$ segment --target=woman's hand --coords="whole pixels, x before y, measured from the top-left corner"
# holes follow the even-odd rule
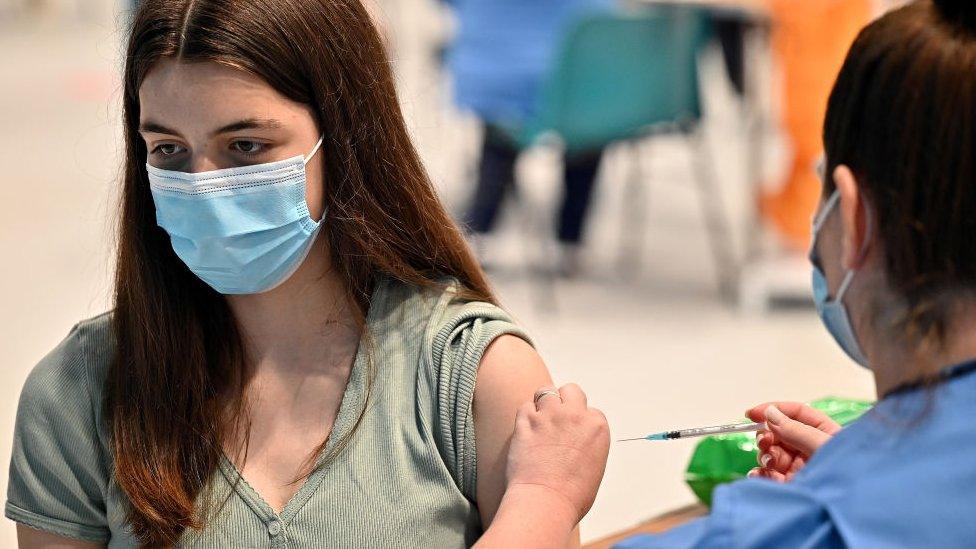
[[[832,420],[824,413],[805,404],[797,402],[769,402],[757,406],[747,411],[746,415],[755,422],[765,422],[768,428],[757,432],[758,460],[760,466],[750,471],[749,476],[763,476],[782,482],[790,481],[797,472],[803,468],[810,457],[835,434],[841,430],[841,426]]]
[[[571,511],[575,524],[590,510],[605,470],[610,443],[608,423],[602,412],[587,406],[586,396],[576,384],[567,384],[557,391],[552,387],[542,388],[536,394],[535,402],[523,405],[518,411],[507,467],[507,490],[531,487],[547,491],[560,499]]]
[[[498,547],[565,547],[570,544],[574,528],[592,506],[605,470],[610,442],[607,420],[601,411],[588,407],[585,394],[576,384],[569,384],[560,388],[544,387],[537,392],[533,401],[518,408],[515,427],[508,455],[506,474],[506,490],[497,514],[477,546],[484,549]]]

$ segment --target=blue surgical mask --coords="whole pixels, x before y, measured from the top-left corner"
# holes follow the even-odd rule
[[[870,368],[869,364],[856,337],[851,320],[843,300],[855,274],[853,269],[847,271],[835,298],[830,299],[828,284],[816,253],[816,244],[818,234],[832,210],[836,207],[840,197],[839,190],[835,190],[814,221],[813,230],[813,241],[811,245],[810,258],[812,265],[812,282],[814,301],[820,318],[827,330],[838,344],[851,359],[863,367]]]
[[[275,162],[196,173],[172,171],[146,166],[156,210],[156,223],[169,234],[174,251],[193,273],[221,294],[253,294],[270,290],[290,277],[306,258],[322,223],[311,218],[306,200],[306,165],[321,146],[321,137],[309,154]]]

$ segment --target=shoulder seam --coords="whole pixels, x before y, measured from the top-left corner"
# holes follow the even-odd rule
[[[96,323],[104,318],[111,316],[114,312],[114,309],[110,309],[94,316],[78,321],[75,325],[74,329]]]

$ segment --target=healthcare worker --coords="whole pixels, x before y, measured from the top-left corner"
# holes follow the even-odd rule
[[[871,411],[844,429],[799,403],[777,403],[758,406],[747,412],[753,420],[766,421],[770,430],[760,434],[761,465],[752,478],[717,488],[710,515],[661,535],[643,535],[618,544],[618,549],[843,547],[866,548],[955,548],[976,546],[976,246],[976,5],[968,0],[922,0],[893,11],[866,27],[852,46],[830,97],[824,127],[825,164],[822,199],[815,221],[811,253],[814,297],[825,327],[852,360],[873,372],[879,401]],[[550,540],[566,534],[574,514],[586,511],[599,477],[575,472],[604,470],[603,449],[575,443],[599,427],[598,418],[579,416],[553,395],[540,400],[541,410],[524,410],[533,427],[516,430],[510,463],[512,478],[521,478],[523,467],[533,483],[553,492],[552,505],[535,513],[554,524],[559,513],[568,515],[561,527],[552,526]],[[549,470],[531,469],[538,462],[549,464]]]

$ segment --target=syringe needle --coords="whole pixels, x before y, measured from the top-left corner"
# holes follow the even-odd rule
[[[751,432],[761,430],[766,428],[765,423],[745,423],[741,424],[731,424],[687,429],[668,431],[648,435],[638,438],[626,439],[618,440],[617,442],[641,440],[658,441],[671,440],[695,437],[733,433]]]

